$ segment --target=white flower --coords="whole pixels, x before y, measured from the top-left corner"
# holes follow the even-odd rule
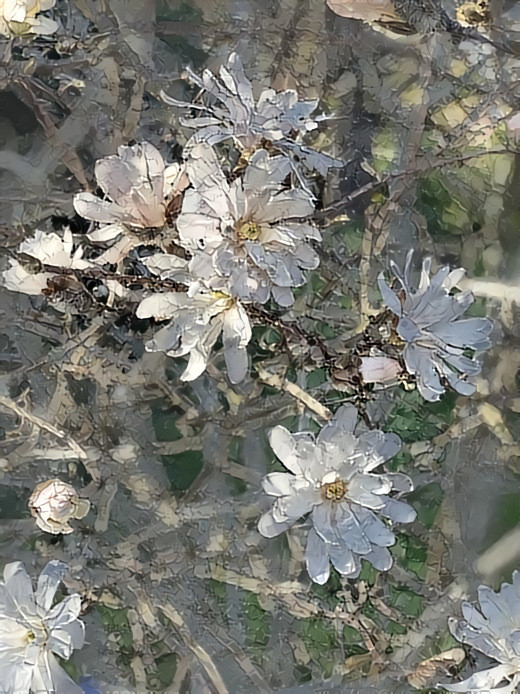
[[[88,500],[80,499],[72,486],[57,479],[52,479],[41,483],[36,486],[28,502],[31,513],[36,519],[36,523],[43,531],[55,534],[68,534],[74,532],[68,521],[72,519],[81,519],[88,513],[90,505]]]
[[[171,319],[171,323],[157,332],[152,340],[146,344],[147,351],[163,351],[170,356],[175,357],[189,355],[188,365],[180,380],[189,381],[196,379],[206,368],[212,348],[222,332],[224,354],[230,382],[239,383],[246,375],[248,367],[247,345],[251,338],[251,328],[248,316],[242,304],[224,288],[213,288],[193,281],[188,292],[172,292],[152,295],[144,299],[137,308],[136,315],[140,318],[153,317],[160,320]]]
[[[295,142],[292,138],[293,133],[304,133],[317,129],[320,118],[309,118],[318,106],[318,100],[299,101],[297,92],[293,90],[276,91],[272,89],[263,90],[256,104],[254,98],[252,84],[245,74],[241,58],[235,53],[231,53],[225,66],[221,66],[218,77],[208,70],[203,71],[202,80],[188,68],[187,75],[205,94],[204,106],[176,100],[162,93],[162,97],[167,104],[199,110],[202,115],[192,118],[181,118],[182,125],[200,129],[187,144],[188,149],[196,143],[204,141],[213,145],[232,137],[239,149],[255,148],[261,144],[262,139],[275,143],[278,148],[292,151],[311,168],[315,168],[324,175],[329,167],[344,166],[343,162]]]
[[[412,483],[408,476],[400,473],[374,473],[375,469],[399,451],[401,443],[397,435],[376,430],[368,431],[358,419],[358,412],[352,404],[340,407],[331,421],[323,427],[317,437],[309,433],[291,433],[282,426],[275,427],[269,434],[270,446],[290,473],[276,472],[267,475],[263,481],[264,490],[276,499],[273,508],[262,516],[257,527],[264,537],[274,537],[287,530],[300,518],[309,512],[312,525],[307,538],[306,557],[307,569],[312,580],[323,585],[328,580],[330,571],[329,559],[340,574],[348,577],[357,577],[361,567],[360,558],[367,559],[377,570],[388,570],[392,564],[392,556],[387,548],[395,543],[395,537],[390,527],[377,517],[376,513],[396,522],[412,522],[417,514],[409,505],[389,496],[393,489],[400,492],[412,490]]]
[[[8,563],[4,569],[4,582],[0,582],[0,689],[7,694],[43,693],[70,694],[81,694],[82,690],[65,672],[60,666],[53,654],[67,660],[75,649],[82,648],[84,640],[84,624],[78,618],[81,607],[81,599],[78,594],[70,595],[53,607],[53,598],[67,568],[62,562],[54,560],[47,564],[39,578],[35,593],[30,578],[21,562]]]
[[[109,241],[125,231],[125,225],[138,229],[161,228],[166,224],[168,204],[175,195],[181,193],[188,183],[181,165],[175,164],[166,167],[159,151],[150,143],[144,142],[130,146],[119,146],[117,155],[112,155],[97,161],[95,167],[95,174],[98,185],[107,199],[102,199],[90,193],[78,193],[74,199],[74,207],[77,213],[87,219],[100,223],[101,227],[88,236],[94,241]]]
[[[478,587],[478,608],[466,602],[462,604],[463,620],[450,620],[450,629],[454,637],[463,644],[467,644],[499,663],[495,666],[475,673],[465,681],[455,684],[441,684],[446,690],[454,692],[464,692],[486,694],[509,694],[515,691],[520,682],[520,572],[514,571],[512,584],[503,583],[498,593],[485,586]]]
[[[182,211],[177,220],[180,242],[188,250],[204,249],[211,253],[214,260],[213,272],[228,278],[230,292],[244,300],[265,303],[271,294],[279,304],[286,306],[293,303],[291,288],[301,286],[306,280],[304,270],[317,268],[319,258],[306,239],[321,240],[320,232],[309,221],[301,221],[314,213],[314,203],[311,195],[303,190],[281,186],[290,172],[290,164],[284,156],[270,157],[266,150],[258,150],[252,157],[242,177],[229,184],[219,165],[215,152],[209,145],[202,143],[193,148],[187,163],[187,173],[192,186],[185,194]]]
[[[58,26],[56,22],[49,18],[35,15],[41,12],[51,9],[55,4],[55,0],[0,0],[0,34],[7,36],[14,36],[31,33],[45,35],[49,35],[53,33],[57,30]]]
[[[59,273],[59,269],[85,269],[92,266],[92,262],[82,259],[83,250],[80,246],[73,252],[73,240],[70,229],[65,229],[63,239],[54,233],[47,233],[37,230],[34,237],[26,240],[20,245],[18,250],[19,254],[26,255],[44,265],[56,267],[56,271],[29,272],[18,260],[10,259],[10,266],[2,275],[3,284],[8,290],[33,295],[37,295],[47,288],[48,280],[52,279]]]
[[[424,260],[419,285],[415,291],[411,290],[409,275],[412,256],[411,251],[407,258],[404,274],[400,273],[394,262],[391,268],[402,286],[403,294],[394,292],[385,281],[381,273],[377,281],[385,304],[398,317],[397,332],[405,342],[403,357],[408,372],[416,376],[419,391],[424,398],[430,401],[438,400],[445,390],[444,382],[448,382],[458,393],[468,395],[474,392],[475,386],[466,378],[480,373],[481,363],[464,353],[468,349],[479,352],[487,349],[492,345],[488,337],[494,324],[489,319],[473,317],[463,318],[463,314],[474,301],[474,296],[469,290],[454,294],[449,294],[464,275],[464,269],[450,270],[448,266],[443,267],[430,279],[431,258]]]

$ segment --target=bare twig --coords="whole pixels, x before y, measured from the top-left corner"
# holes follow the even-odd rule
[[[331,419],[333,415],[330,410],[320,403],[294,383],[288,381],[285,377],[269,373],[260,365],[256,365],[257,372],[261,381],[273,387],[286,392],[317,414],[318,416],[327,421]]]

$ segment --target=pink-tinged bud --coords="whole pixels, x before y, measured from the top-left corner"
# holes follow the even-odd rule
[[[57,479],[51,479],[37,485],[32,494],[28,503],[31,514],[35,517],[38,527],[47,532],[54,534],[68,534],[74,531],[68,522],[72,519],[81,519],[89,512],[90,504],[88,500],[80,499],[72,486]]]
[[[396,379],[402,371],[402,368],[397,360],[384,356],[370,356],[361,358],[360,372],[365,383],[384,383],[392,381]]]

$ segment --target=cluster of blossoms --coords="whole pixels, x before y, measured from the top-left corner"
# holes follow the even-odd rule
[[[167,321],[146,344],[146,349],[189,359],[181,380],[192,381],[206,370],[214,345],[221,338],[229,380],[235,385],[245,378],[249,368],[247,348],[252,336],[249,307],[271,301],[284,309],[294,304],[293,290],[306,283],[306,273],[318,266],[321,235],[313,220],[316,200],[309,188],[309,169],[323,174],[341,162],[306,145],[301,137],[318,126],[319,117],[312,119],[317,101],[299,101],[295,91],[264,90],[257,101],[238,55],[232,54],[217,76],[206,70],[201,79],[189,70],[187,77],[201,89],[201,103],[185,103],[163,95],[165,102],[198,114],[180,121],[196,131],[185,145],[182,162],[167,164],[156,147],[147,142],[123,146],[95,164],[95,176],[101,195],[82,191],[73,198],[75,211],[92,224],[80,240],[67,229],[62,234],[38,232],[20,245],[19,255],[2,275],[7,289],[32,295],[51,294],[51,282],[60,275],[95,277],[113,300],[133,301],[137,318]],[[365,427],[353,405],[343,405],[317,435],[291,432],[279,425],[269,433],[270,446],[288,472],[272,472],[263,479],[264,491],[276,499],[271,509],[260,518],[258,529],[267,538],[276,537],[305,517],[309,529],[304,560],[311,580],[322,585],[330,578],[330,563],[345,579],[359,576],[362,558],[383,572],[392,566],[391,546],[395,543],[394,524],[413,522],[416,511],[398,497],[413,489],[408,475],[384,471],[383,465],[401,449],[399,436]],[[419,392],[428,401],[438,400],[448,384],[461,394],[470,395],[476,388],[468,379],[481,371],[475,355],[490,346],[491,320],[464,316],[474,299],[469,291],[453,292],[464,272],[444,267],[430,277],[431,261],[425,259],[417,289],[410,281],[411,254],[403,271],[391,265],[400,287],[396,292],[380,275],[379,290],[392,318],[400,355],[392,358],[384,354],[362,358],[361,372],[365,382],[389,382],[405,370],[416,379]],[[35,598],[28,578],[19,564],[8,564],[0,613],[0,656],[12,669],[13,691],[51,691],[61,672],[51,653],[66,657],[83,643],[83,627],[79,619],[79,596],[70,596],[59,610],[50,606],[62,569],[52,561],[42,575]],[[465,604],[466,627],[459,625],[455,634],[502,663],[478,682],[496,683],[517,675],[514,637],[505,635],[506,626],[495,627],[483,604],[484,617]],[[53,534],[74,532],[68,521],[85,517],[89,507],[71,486],[51,479],[36,488],[28,504],[39,528]],[[227,160],[220,145],[229,139],[240,157]],[[140,289],[130,291],[122,280],[130,275],[132,287],[141,279]],[[51,5],[34,3],[25,18]],[[2,636],[6,619],[17,625]],[[13,22],[14,9],[5,1],[4,6]],[[489,646],[496,635],[501,646]],[[477,679],[468,680],[477,692]],[[501,589],[506,601],[511,591]]]

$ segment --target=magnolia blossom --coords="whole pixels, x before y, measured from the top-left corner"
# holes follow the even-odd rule
[[[448,382],[458,393],[469,395],[475,391],[475,386],[466,379],[481,372],[481,364],[465,353],[467,349],[477,352],[488,349],[491,345],[489,337],[493,324],[488,318],[462,317],[474,300],[471,291],[449,294],[466,272],[462,268],[451,271],[448,266],[443,267],[430,279],[431,258],[424,260],[419,285],[415,291],[411,288],[409,276],[412,253],[407,258],[405,270],[402,275],[394,263],[392,269],[402,287],[403,293],[392,290],[381,275],[378,279],[379,287],[385,304],[398,318],[397,333],[405,342],[403,357],[408,372],[416,376],[419,391],[424,398],[430,401],[438,400],[445,390],[444,382]]]
[[[311,168],[315,168],[323,174],[332,166],[343,166],[344,162],[299,144],[292,139],[293,133],[304,133],[317,129],[320,117],[313,119],[309,117],[317,108],[318,100],[299,101],[297,91],[288,89],[281,92],[270,89],[263,90],[255,104],[252,84],[245,74],[241,58],[235,53],[231,53],[225,66],[221,66],[218,77],[209,70],[204,70],[202,80],[188,68],[187,77],[205,93],[204,105],[179,101],[162,93],[162,97],[167,104],[198,110],[200,115],[193,118],[181,118],[181,124],[199,130],[188,143],[188,149],[198,142],[204,141],[213,145],[231,137],[240,149],[256,148],[263,140],[274,142],[279,149],[292,151]]]
[[[81,598],[78,594],[70,595],[53,607],[53,600],[57,589],[67,569],[63,563],[53,560],[46,565],[39,578],[35,593],[30,578],[21,562],[8,563],[4,569],[4,581],[0,583],[0,691],[7,693],[26,694],[30,692],[64,694],[81,694],[82,690],[62,669],[54,655],[67,660],[75,649],[82,648],[84,640],[84,623],[78,619],[81,607]]]
[[[251,328],[248,316],[242,304],[227,291],[225,285],[220,286],[214,282],[213,286],[197,282],[192,282],[188,292],[171,292],[152,295],[142,300],[137,309],[136,314],[139,318],[153,317],[159,320],[171,320],[170,324],[158,331],[146,345],[147,351],[163,351],[168,355],[174,357],[189,355],[189,361],[186,369],[182,375],[180,380],[189,381],[196,379],[206,368],[213,345],[222,333],[224,355],[229,376],[231,383],[238,383],[245,377],[248,367],[247,345],[251,338]]]
[[[321,240],[320,232],[308,220],[314,212],[313,197],[303,189],[282,187],[290,171],[290,164],[284,156],[270,157],[266,150],[259,150],[252,156],[243,176],[229,184],[219,165],[215,152],[209,145],[202,143],[193,148],[187,164],[187,173],[193,187],[186,192],[181,213],[177,220],[180,242],[188,250],[204,249],[212,254],[213,266],[209,271],[228,278],[229,288],[233,294],[244,300],[265,303],[271,295],[281,305],[287,306],[293,303],[292,287],[301,286],[306,280],[304,270],[317,268],[319,256],[308,243],[308,239]]]
[[[68,521],[72,519],[81,519],[89,512],[90,504],[88,500],[80,499],[72,486],[57,479],[52,479],[41,483],[36,486],[28,502],[31,513],[36,519],[36,523],[43,531],[55,534],[68,534],[74,532]]]
[[[73,236],[67,227],[62,238],[55,233],[48,233],[38,230],[33,238],[25,240],[19,247],[19,255],[26,255],[38,264],[54,267],[57,271],[40,271],[41,267],[37,268],[36,272],[30,272],[25,265],[14,259],[9,260],[10,266],[2,275],[2,283],[9,290],[36,296],[48,287],[48,282],[58,274],[60,269],[85,269],[93,266],[92,262],[82,258],[83,248],[79,247],[74,251]]]
[[[96,180],[104,195],[104,200],[90,193],[78,193],[74,199],[74,207],[77,213],[87,219],[100,223],[100,227],[88,236],[94,241],[110,241],[125,231],[126,226],[139,229],[162,228],[167,220],[168,203],[188,185],[183,166],[176,164],[166,166],[159,151],[150,143],[144,142],[130,146],[119,146],[117,155],[112,155],[97,161],[95,167]]]
[[[0,0],[0,34],[8,37],[31,33],[44,35],[48,35],[54,33],[58,27],[57,23],[52,19],[42,16],[35,16],[42,12],[51,9],[55,4],[55,0]]]
[[[383,516],[393,522],[412,522],[416,515],[414,509],[405,503],[389,496],[392,491],[405,492],[413,489],[409,477],[401,473],[375,473],[376,468],[400,451],[401,441],[397,435],[376,430],[368,431],[358,419],[358,412],[352,404],[340,407],[331,421],[323,427],[316,437],[310,433],[291,433],[282,426],[277,426],[269,433],[269,442],[274,452],[289,472],[272,472],[263,479],[263,486],[266,493],[276,498],[272,509],[263,515],[258,526],[260,533],[266,537],[274,537],[287,530],[300,518],[310,512],[311,529],[308,534],[305,555],[308,573],[313,581],[322,584],[328,580],[330,572],[329,559],[341,575],[352,578],[359,575],[362,557],[380,571],[388,570],[393,563],[388,547],[395,543],[395,537],[390,527],[377,516]]]
[[[441,684],[445,689],[452,692],[462,692],[488,694],[494,693],[507,694],[517,691],[517,687],[520,683],[520,572],[514,571],[512,584],[503,583],[498,593],[485,586],[478,587],[478,608],[466,602],[462,604],[463,620],[450,620],[450,629],[454,637],[463,644],[467,644],[496,661],[498,665],[477,672],[464,681],[456,684]]]

